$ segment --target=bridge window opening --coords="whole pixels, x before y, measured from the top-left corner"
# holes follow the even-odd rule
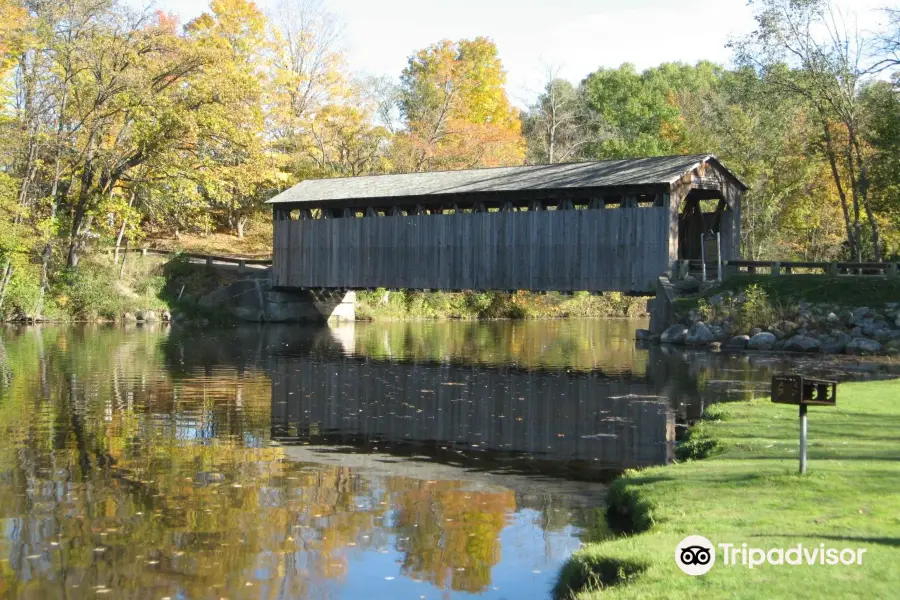
[[[656,206],[661,206],[661,202],[658,199],[659,196],[655,194],[646,194],[637,196],[637,207],[642,208],[648,208]]]
[[[623,197],[619,196],[611,196],[603,198],[603,204],[605,209],[614,209],[621,208],[623,201]]]
[[[294,209],[289,212],[289,219],[295,221],[300,219],[301,212],[300,209]]]

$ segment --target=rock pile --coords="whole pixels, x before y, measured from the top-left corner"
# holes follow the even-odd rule
[[[900,303],[892,302],[879,308],[859,307],[851,310],[824,303],[814,304],[802,301],[797,307],[795,320],[775,322],[749,331],[736,331],[729,318],[704,322],[697,311],[693,311],[683,322],[672,325],[660,335],[652,335],[642,329],[637,338],[667,344],[742,350],[781,351],[814,353],[900,356]],[[709,303],[714,304],[715,297]]]

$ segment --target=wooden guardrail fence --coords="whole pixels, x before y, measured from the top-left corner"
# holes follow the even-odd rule
[[[900,273],[900,262],[854,262],[768,261],[732,260],[723,262],[723,275],[740,273],[755,274],[768,274],[774,276],[809,274],[821,274],[831,276],[872,276],[897,277]],[[703,265],[702,261],[692,260],[680,260],[678,264],[677,274],[679,278],[683,278],[689,273],[701,272]],[[707,269],[711,268],[708,262]],[[717,265],[712,265],[713,270]]]
[[[204,263],[210,266],[235,266],[239,269],[243,269],[249,266],[272,267],[272,258],[258,258],[232,257],[175,251],[169,250],[149,248],[133,248],[119,247],[117,248],[107,248],[105,253],[114,255],[117,262],[119,253],[139,253],[143,256],[152,255],[167,256],[180,255],[195,263]]]

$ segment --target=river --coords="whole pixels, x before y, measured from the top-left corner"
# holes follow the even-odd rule
[[[609,536],[600,510],[608,483],[625,468],[670,463],[678,436],[710,404],[767,392],[771,375],[791,368],[846,378],[876,376],[879,366],[825,365],[763,355],[734,355],[637,346],[632,338],[641,321],[565,321],[354,324],[333,328],[250,326],[208,331],[108,326],[4,328],[0,332],[0,596],[23,598],[315,598],[547,598],[561,563],[583,542]]]

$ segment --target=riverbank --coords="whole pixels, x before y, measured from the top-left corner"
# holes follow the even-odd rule
[[[542,294],[522,291],[512,292],[430,292],[377,290],[357,293],[357,320],[479,319],[597,318],[611,318],[626,317],[641,318],[647,316],[647,298],[614,293],[597,295],[581,292],[566,295],[554,292]]]
[[[52,277],[46,294],[40,295],[38,284],[14,290],[7,296],[0,312],[0,320],[16,322],[141,322],[165,321],[178,314],[214,321],[224,321],[228,316],[198,307],[198,300],[210,292],[236,279],[238,274],[194,264],[178,256],[170,257],[135,254],[123,254],[117,258],[110,254],[98,253],[84,256],[76,269],[62,271]]]
[[[774,277],[764,276],[736,275],[719,284],[705,284],[701,291],[685,292],[674,303],[674,323],[658,336],[640,331],[637,337],[666,344],[709,347],[713,349],[780,351],[868,356],[900,356],[900,278],[866,277],[831,277],[808,275]],[[675,287],[684,287],[692,281],[677,281]]]
[[[873,598],[895,597],[900,581],[900,517],[900,497],[897,493],[900,465],[900,380],[840,384],[836,407],[812,407],[809,419],[809,475],[797,475],[797,408],[772,404],[768,398],[711,407],[678,453],[703,458],[669,466],[628,472],[613,484],[608,499],[608,519],[634,533],[609,541],[589,544],[575,554],[561,571],[555,593],[561,598],[575,597],[581,600],[605,598],[780,598],[784,597]],[[751,569],[741,566],[723,566],[720,551],[713,569],[705,576],[693,577],[681,573],[674,560],[675,547],[685,536],[702,535],[714,542],[765,548],[807,547],[866,548],[863,565],[763,566]]]

